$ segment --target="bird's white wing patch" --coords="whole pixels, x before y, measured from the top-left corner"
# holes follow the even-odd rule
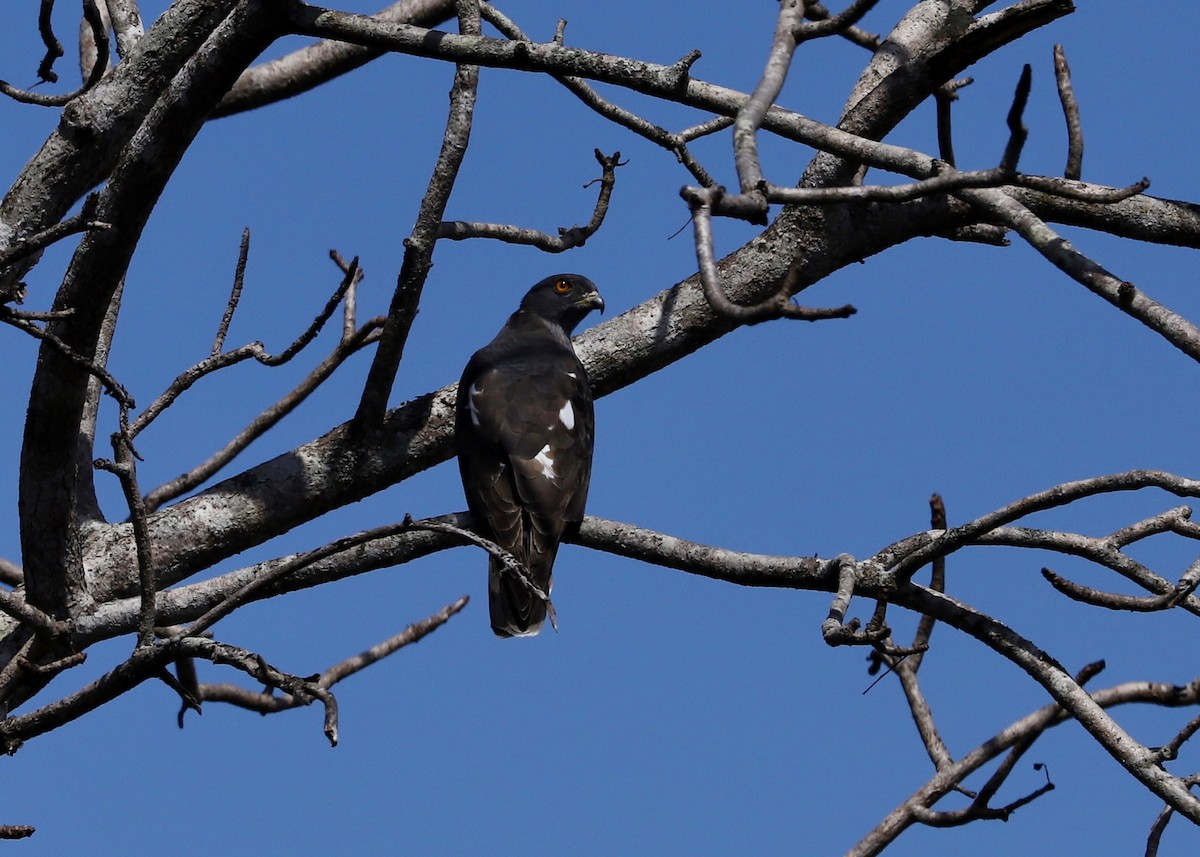
[[[542,476],[548,479],[555,479],[557,475],[554,469],[554,462],[550,452],[550,445],[546,444],[533,459],[541,465],[542,471]]]
[[[566,400],[559,412],[559,419],[568,431],[573,431],[575,424],[575,415],[571,400]]]

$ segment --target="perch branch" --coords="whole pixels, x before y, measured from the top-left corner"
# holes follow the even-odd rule
[[[475,545],[485,550],[502,563],[504,572],[517,579],[524,587],[544,604],[552,626],[557,632],[556,612],[548,593],[540,588],[533,580],[528,571],[514,555],[493,542],[472,531],[455,525],[447,521],[428,519],[417,521],[406,515],[403,524],[404,528],[431,531],[450,535]]]

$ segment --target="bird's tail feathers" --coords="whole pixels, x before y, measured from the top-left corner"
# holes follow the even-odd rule
[[[553,607],[549,598],[552,583],[551,574],[552,556],[544,569],[536,568],[529,569],[529,575],[520,574],[495,557],[489,559],[489,606],[492,629],[499,637],[528,637],[538,634],[548,616],[555,627]]]

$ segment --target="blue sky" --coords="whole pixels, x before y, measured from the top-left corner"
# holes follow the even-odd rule
[[[126,854],[134,843],[170,844],[176,854],[329,853],[351,845],[357,854],[834,854],[843,852],[932,773],[894,680],[868,687],[863,650],[826,648],[818,634],[828,595],[743,589],[568,546],[555,569],[559,631],[526,641],[496,641],[487,626],[484,556],[465,548],[237,612],[215,632],[296,674],[317,672],[469,593],[470,607],[431,637],[339,685],[342,745],[328,748],[317,708],[264,717],[213,704],[178,731],[174,693],[154,682],[5,759],[2,822],[37,826],[23,854]],[[734,549],[797,555],[866,554],[928,525],[928,494],[943,493],[953,523],[1063,481],[1144,466],[1194,476],[1197,365],[1017,244],[1004,250],[923,238],[837,273],[804,295],[812,305],[856,304],[855,318],[810,324],[776,322],[744,330],[599,402],[591,513]],[[112,367],[142,405],[210,349],[245,226],[253,232],[245,294],[228,343],[260,339],[277,350],[304,328],[338,281],[327,249],[362,259],[362,317],[383,311],[440,140],[451,66],[389,56],[312,94],[206,127],[161,200],[132,265]],[[584,247],[559,257],[488,241],[441,243],[392,400],[395,404],[455,380],[469,355],[493,335],[529,285],[553,271],[581,271],[599,284],[611,318],[695,272],[680,187],[690,178],[671,156],[596,117],[550,80],[485,68],[470,150],[446,216],[554,229],[587,221],[594,198],[595,148],[625,156],[607,223]],[[1057,173],[1065,158],[1065,136],[1053,86],[1051,45],[1066,45],[1086,128],[1085,179],[1119,186],[1149,175],[1155,196],[1200,199],[1192,144],[1200,129],[1186,88],[1200,13],[1185,3],[1139,9],[1099,1],[979,63],[955,111],[959,166],[993,167],[1005,145],[1004,116],[1022,63],[1035,67],[1024,171]],[[1196,676],[1185,617],[1108,615],[1062,600],[1037,573],[1047,564],[1090,585],[1117,586],[1101,573],[1057,557],[981,548],[950,559],[949,590],[1044,646],[1070,670],[1105,657],[1097,688],[1134,678],[1185,683]],[[1101,853],[1139,853],[1159,805],[1077,727],[1045,735],[1009,780],[1000,801],[1013,800],[1045,782],[1031,763],[1045,762],[1058,789],[1003,823],[907,832],[888,854]],[[533,37],[546,40],[565,16],[568,44],[667,63],[698,47],[697,77],[744,90],[756,81],[774,23],[774,3],[669,2],[633,4],[534,1],[506,6]],[[297,381],[332,343],[328,336],[289,367],[241,366],[199,385],[140,440],[142,486],[157,485],[196,464]],[[921,673],[950,751],[960,755],[1047,700],[1035,683],[972,640],[940,627]],[[464,509],[455,465],[448,463],[238,557],[220,572],[396,520]],[[1190,251],[1130,244],[1064,227],[1078,248],[1190,319],[1200,319]],[[2,427],[12,440],[0,457],[0,556],[18,558],[14,470],[35,346],[16,331],[0,331]],[[819,119],[833,120],[867,55],[834,39],[803,47],[780,102]],[[287,422],[246,451],[236,469],[267,459],[351,417],[367,363],[360,356]],[[1091,502],[1036,521],[1098,535],[1180,502],[1146,492]],[[56,122],[55,112],[0,101],[0,162],[7,187]],[[33,9],[0,32],[0,78],[30,84],[40,55]],[[131,639],[99,646],[50,689],[67,693],[127,656]],[[1120,721],[1149,745],[1168,740],[1188,714],[1125,710]],[[64,242],[29,277],[29,309],[47,307],[70,255]],[[764,168],[780,185],[796,179],[812,153],[765,140]],[[621,103],[674,130],[701,120],[700,114],[606,89]],[[1170,578],[1194,560],[1195,548],[1165,539],[1136,554]],[[934,151],[933,111],[922,107],[889,140]],[[734,182],[728,135],[697,145],[697,154],[720,181]],[[1176,820],[1159,854],[1193,854],[1197,835]],[[754,234],[745,224],[716,222],[718,252],[730,252]],[[884,32],[909,3],[883,0],[863,25]],[[121,518],[118,486],[101,476],[106,510]],[[201,665],[204,681],[241,679]],[[892,611],[901,638],[916,619]],[[1173,770],[1195,769],[1193,750]],[[148,20],[166,4],[142,4]]]

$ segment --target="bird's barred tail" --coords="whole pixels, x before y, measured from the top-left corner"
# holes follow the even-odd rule
[[[538,635],[547,616],[547,602],[500,561],[493,557],[489,560],[489,604],[491,624],[494,633],[500,637],[524,637]],[[533,582],[548,596],[551,582],[549,570],[542,571],[534,569]]]

